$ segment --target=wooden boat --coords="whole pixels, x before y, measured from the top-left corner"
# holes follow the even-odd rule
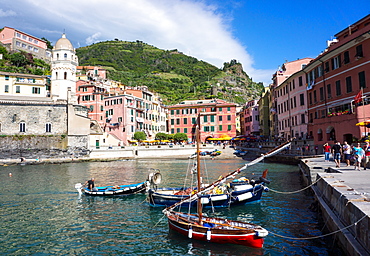
[[[94,190],[91,191],[90,189],[85,187],[80,183],[75,184],[75,187],[80,194],[84,193],[85,195],[96,196],[109,196],[124,195],[128,195],[146,192],[149,188],[150,184],[160,184],[161,176],[158,170],[155,170],[155,172],[151,172],[148,176],[147,180],[143,182],[134,184],[109,186],[94,187]]]
[[[234,205],[240,205],[260,200],[263,193],[268,191],[266,184],[270,183],[266,178],[268,170],[266,169],[258,180],[249,180],[244,177],[232,180],[231,182],[217,186],[205,194],[201,194],[201,202],[204,207],[228,207]],[[150,188],[148,191],[148,201],[151,206],[170,206],[178,202],[187,197],[196,190],[196,187],[192,188],[162,188],[156,189]],[[187,206],[196,207],[196,200],[188,203],[184,203],[183,206],[189,207]]]
[[[89,188],[82,188],[82,183],[78,183],[81,184],[81,190],[85,195],[96,196],[105,196],[122,195],[126,195],[140,193],[146,192],[148,184],[147,180],[144,182],[127,185],[123,185],[107,186],[95,187],[96,190],[91,191]],[[75,187],[78,191],[78,184],[76,184]]]
[[[211,190],[216,186],[223,182],[228,178],[238,173],[249,165],[257,163],[263,159],[259,160],[261,157],[253,161],[241,168],[223,177],[221,177],[210,185],[203,188],[201,186],[200,175],[199,154],[197,157],[197,190],[191,195],[177,203],[168,207],[163,210],[164,215],[167,217],[170,229],[192,239],[207,241],[218,243],[230,243],[243,245],[258,248],[262,248],[264,239],[268,234],[268,231],[260,226],[254,224],[237,221],[230,221],[220,218],[203,217],[202,210],[201,196]],[[197,214],[185,213],[174,210],[186,203],[190,203],[195,200],[197,200]],[[199,128],[199,114],[198,118],[197,133],[197,149],[199,152],[199,143],[200,139]],[[281,146],[278,150],[275,150],[264,155],[265,156],[274,154],[285,148],[285,146]]]

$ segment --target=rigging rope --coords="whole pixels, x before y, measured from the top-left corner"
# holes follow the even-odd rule
[[[274,193],[288,194],[292,194],[301,192],[311,187],[317,183],[317,182],[323,178],[324,177],[320,177],[320,178],[315,181],[315,182],[308,186],[302,189],[296,191],[286,192],[279,191],[269,188],[269,191],[276,192]]]
[[[330,233],[318,236],[303,238],[297,238],[291,237],[280,235],[276,233],[269,231],[268,232],[276,236],[283,238],[295,240],[304,240],[315,239],[324,237],[335,234],[342,231],[347,229],[353,226],[353,225],[357,225],[361,220],[368,216],[369,215],[365,215],[356,222],[348,226],[332,232]]]

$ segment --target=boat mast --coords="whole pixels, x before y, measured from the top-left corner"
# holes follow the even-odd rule
[[[198,193],[201,189],[201,185],[200,166],[200,114],[199,112],[198,118],[198,122],[196,132],[197,151],[197,191]],[[199,221],[198,221],[201,226],[202,222],[202,212],[201,197],[198,197],[197,202],[197,211],[199,219]]]

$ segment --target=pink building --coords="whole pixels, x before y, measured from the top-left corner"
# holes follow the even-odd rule
[[[191,100],[182,102],[178,104],[167,107],[169,111],[168,118],[169,126],[169,134],[184,133],[188,135],[189,140],[194,142],[196,139],[196,126],[199,114],[200,114],[201,141],[205,142],[207,138],[213,138],[232,137],[236,136],[236,104],[217,99],[210,100]]]
[[[240,125],[241,135],[248,135],[246,136],[255,135],[260,135],[259,109],[258,102],[257,100],[252,100],[248,102],[247,102],[245,106],[242,109],[240,113]]]
[[[166,132],[165,110],[160,103],[160,99],[145,87],[133,89],[126,88],[123,94],[107,97],[104,99],[106,122],[105,127],[105,131],[122,141],[126,146],[132,139],[133,141],[135,132],[140,131],[144,132],[147,136],[147,140],[155,140],[155,135],[159,132]]]
[[[8,27],[4,27],[0,32],[0,42],[11,51],[24,51],[33,54],[36,58],[41,59],[49,63],[51,60],[51,50],[47,49],[47,43],[43,40],[13,28]]]
[[[305,96],[306,98],[305,89],[305,83],[304,74],[299,72],[313,59],[311,58],[304,58],[294,61],[284,63],[273,76],[273,84],[271,87],[272,92],[271,97],[272,130],[271,134],[277,137],[290,138],[298,135],[299,138],[307,133],[307,128],[303,127],[306,126],[307,113],[304,112],[306,106]]]

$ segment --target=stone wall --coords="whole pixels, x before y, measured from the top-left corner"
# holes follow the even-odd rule
[[[21,158],[32,159],[39,159],[60,158],[69,157],[72,155],[76,157],[88,156],[90,151],[86,148],[88,137],[86,136],[72,136],[68,137],[63,135],[50,136],[24,135],[16,135],[12,136],[0,136],[0,159],[17,159]]]

